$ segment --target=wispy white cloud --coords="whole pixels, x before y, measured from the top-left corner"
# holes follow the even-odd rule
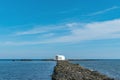
[[[13,42],[9,41],[1,43],[1,44],[10,45],[25,45],[42,44],[57,43],[77,43],[82,41],[91,40],[96,40],[109,39],[120,38],[120,19],[116,19],[116,20],[105,21],[101,22],[83,23],[75,22],[77,23],[68,23],[60,26],[68,27],[66,28],[69,29],[69,34],[67,35],[63,35],[50,38],[48,38],[44,40],[31,41],[30,43],[30,41],[24,42]],[[61,34],[60,32],[59,34]]]
[[[41,39],[42,38],[49,38],[55,36],[55,33],[45,33],[47,34],[43,34],[37,37]]]
[[[19,31],[15,33],[16,36],[25,35],[37,34],[49,32],[56,30],[59,30],[64,29],[64,26],[55,25],[43,26],[35,25],[37,26],[35,26],[31,29],[23,31]]]
[[[33,29],[25,31],[16,32],[15,35],[19,36],[18,35],[20,36],[21,35],[27,35],[34,34],[43,33],[47,31],[48,30],[43,30],[39,28],[33,28]]]
[[[58,42],[78,42],[88,40],[94,40],[105,39],[120,38],[120,19],[116,19],[118,20],[114,20],[101,22],[88,23],[83,25],[84,26],[83,28],[79,28],[71,29],[71,34],[69,35],[60,37],[53,40],[51,41]],[[78,24],[79,27],[80,23],[77,23],[74,25]],[[73,24],[72,26],[74,26]]]
[[[112,6],[114,7],[109,8],[99,11],[91,13],[87,15],[83,15],[86,16],[93,16],[105,13],[109,11],[114,10],[120,8],[120,7],[116,6]]]

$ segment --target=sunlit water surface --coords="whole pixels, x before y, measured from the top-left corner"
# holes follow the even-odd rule
[[[51,75],[53,71],[53,67],[54,67],[56,63],[53,61],[24,61],[26,62],[22,61],[21,62],[19,61],[0,61],[0,80],[51,80]]]

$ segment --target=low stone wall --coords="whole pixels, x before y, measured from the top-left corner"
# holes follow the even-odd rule
[[[57,61],[57,65],[54,67],[54,71],[52,76],[52,80],[115,80],[108,77],[105,75],[101,74],[96,71],[92,71],[83,67],[82,67],[78,64],[73,64],[67,61]]]

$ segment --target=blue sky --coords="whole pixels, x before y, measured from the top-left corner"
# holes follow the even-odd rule
[[[68,0],[28,0],[0,0],[0,57],[1,59],[6,58],[33,58],[31,59],[40,58],[53,58],[54,56],[58,54],[62,54],[69,58],[91,59],[119,59],[120,57],[120,0]]]

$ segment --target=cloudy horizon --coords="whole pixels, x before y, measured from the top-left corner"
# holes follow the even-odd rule
[[[119,59],[120,57],[120,53],[119,49],[120,43],[120,14],[119,16],[120,9],[120,5],[118,0],[113,1],[113,0],[109,1],[109,4],[108,6],[108,1],[103,0],[99,1],[94,0],[90,1],[75,0],[75,1],[71,0],[69,3],[66,1],[57,1],[53,0],[52,2],[47,0],[43,1],[34,0],[36,1],[31,0],[28,2],[27,0],[23,1],[23,0],[14,1],[14,0],[10,1],[6,0],[8,1],[0,1],[0,12],[0,18],[1,16],[0,23],[0,46],[1,50],[0,53],[0,57],[1,59],[8,58],[32,58],[30,59],[37,58],[52,58],[57,54],[61,54],[66,56],[69,58],[91,59]],[[107,5],[102,5],[105,4]]]

